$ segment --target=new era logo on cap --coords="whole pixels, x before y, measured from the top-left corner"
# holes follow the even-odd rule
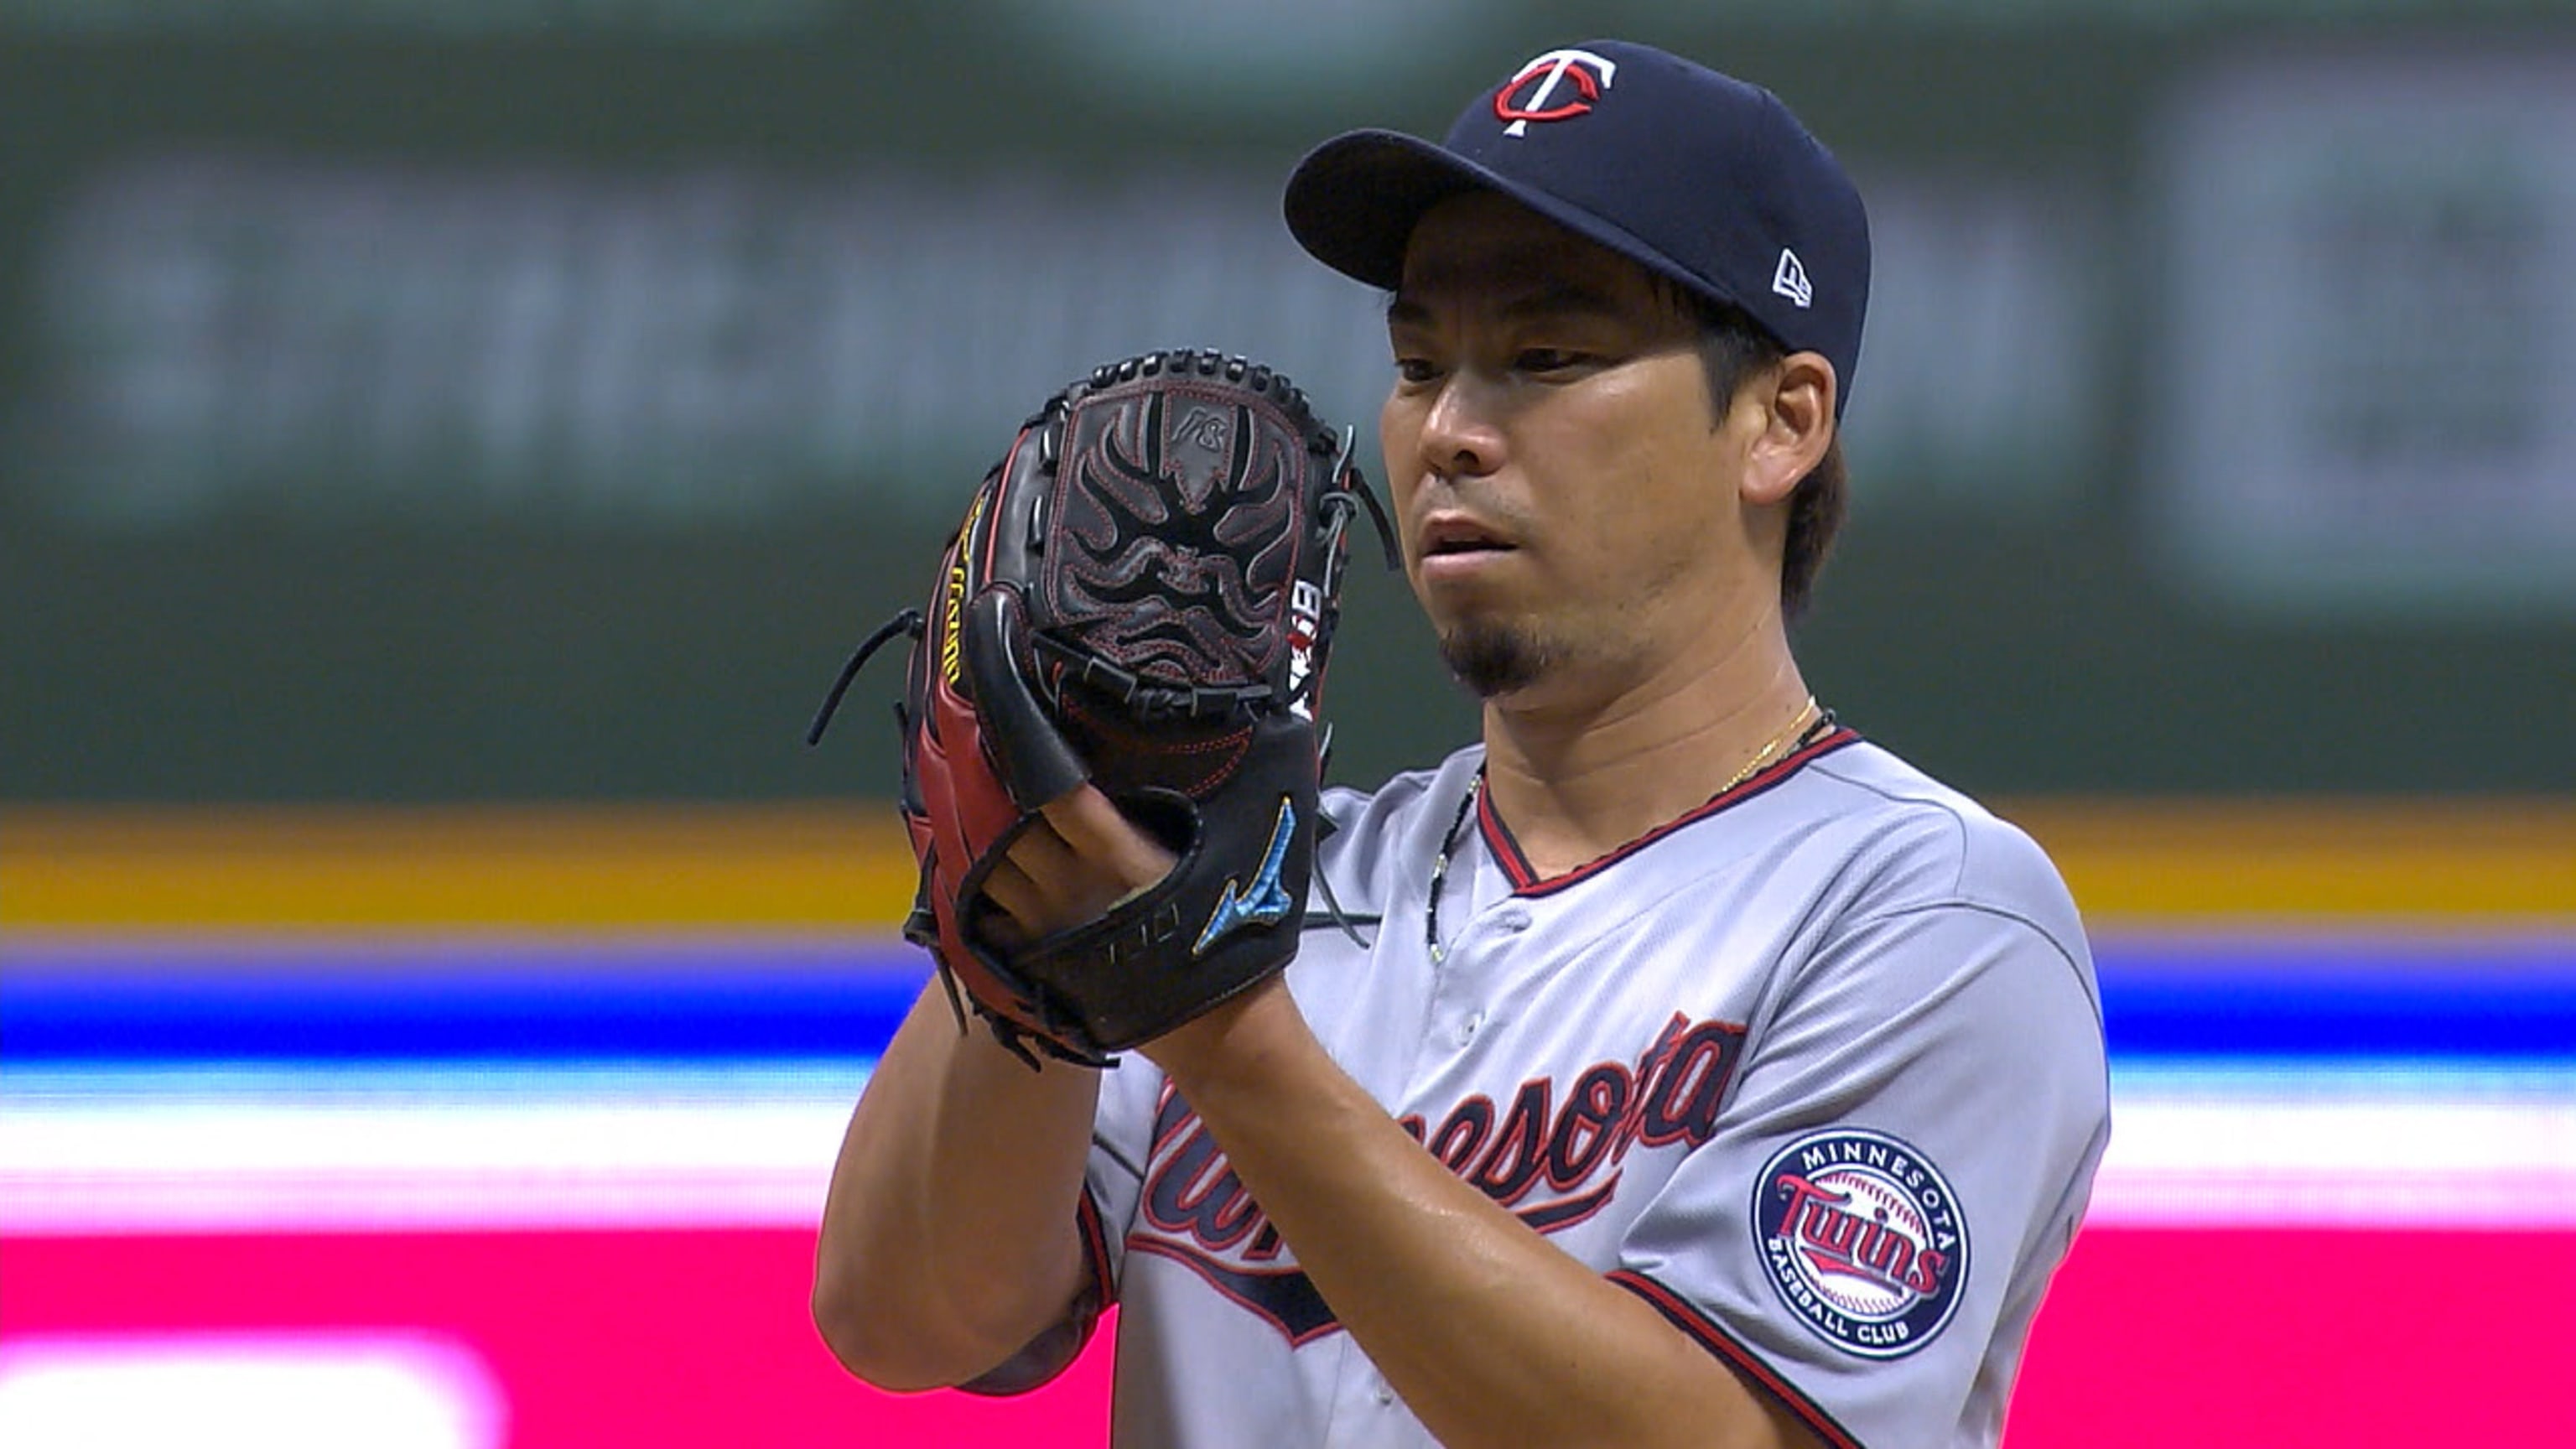
[[[1800,309],[1810,308],[1813,298],[1813,290],[1803,266],[1793,250],[1783,247],[1776,264],[1772,285],[1773,292],[1790,300]]]

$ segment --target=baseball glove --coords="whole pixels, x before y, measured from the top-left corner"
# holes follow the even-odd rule
[[[1349,523],[1365,507],[1395,564],[1384,516],[1351,461],[1352,435],[1319,424],[1302,393],[1272,369],[1211,351],[1170,351],[1103,366],[1047,401],[980,485],[943,560],[927,616],[906,610],[853,654],[808,735],[817,741],[851,679],[875,648],[904,633],[914,640],[904,703],[898,707],[903,763],[900,811],[920,866],[920,888],[905,934],[932,952],[963,1027],[960,992],[1004,1044],[1034,1067],[1039,1053],[1099,1067],[1282,970],[1297,950],[1315,842],[1321,750],[1314,714],[1335,625]],[[1012,948],[995,943],[985,879],[1041,808],[1089,780],[1178,857],[1169,877],[1093,922]]]

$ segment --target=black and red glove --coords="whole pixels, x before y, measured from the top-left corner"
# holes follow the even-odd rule
[[[943,562],[927,618],[908,612],[860,647],[814,725],[815,738],[867,654],[899,631],[914,635],[903,727],[902,813],[922,874],[906,935],[934,953],[953,1002],[961,991],[1007,1047],[1100,1067],[1282,970],[1297,951],[1316,838],[1320,756],[1315,711],[1334,629],[1349,523],[1365,507],[1385,539],[1385,521],[1351,460],[1351,436],[1319,424],[1301,392],[1272,369],[1214,352],[1172,351],[1103,366],[1045,403],[981,485]],[[986,876],[1041,809],[1088,781],[1178,857],[1162,882],[1084,925],[1008,949],[994,942]]]

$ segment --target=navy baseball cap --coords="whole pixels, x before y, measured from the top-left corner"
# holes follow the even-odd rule
[[[1288,181],[1283,207],[1290,231],[1318,260],[1362,282],[1391,290],[1399,284],[1407,240],[1424,213],[1441,199],[1470,190],[1494,191],[1700,295],[1741,309],[1792,351],[1817,351],[1836,369],[1838,413],[1850,396],[1862,335],[1871,265],[1867,221],[1860,195],[1837,161],[1772,92],[1642,44],[1601,40],[1542,53],[1467,106],[1439,146],[1392,130],[1358,130],[1329,140],[1306,155]]]

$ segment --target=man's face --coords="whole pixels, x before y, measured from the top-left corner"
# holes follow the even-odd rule
[[[1734,483],[1761,417],[1742,405],[1715,420],[1693,320],[1645,270],[1495,195],[1471,194],[1441,202],[1416,227],[1388,322],[1397,375],[1382,412],[1381,432],[1409,579],[1435,627],[1450,665],[1479,695],[1540,703],[1612,692],[1667,664],[1717,627],[1756,574]]]

